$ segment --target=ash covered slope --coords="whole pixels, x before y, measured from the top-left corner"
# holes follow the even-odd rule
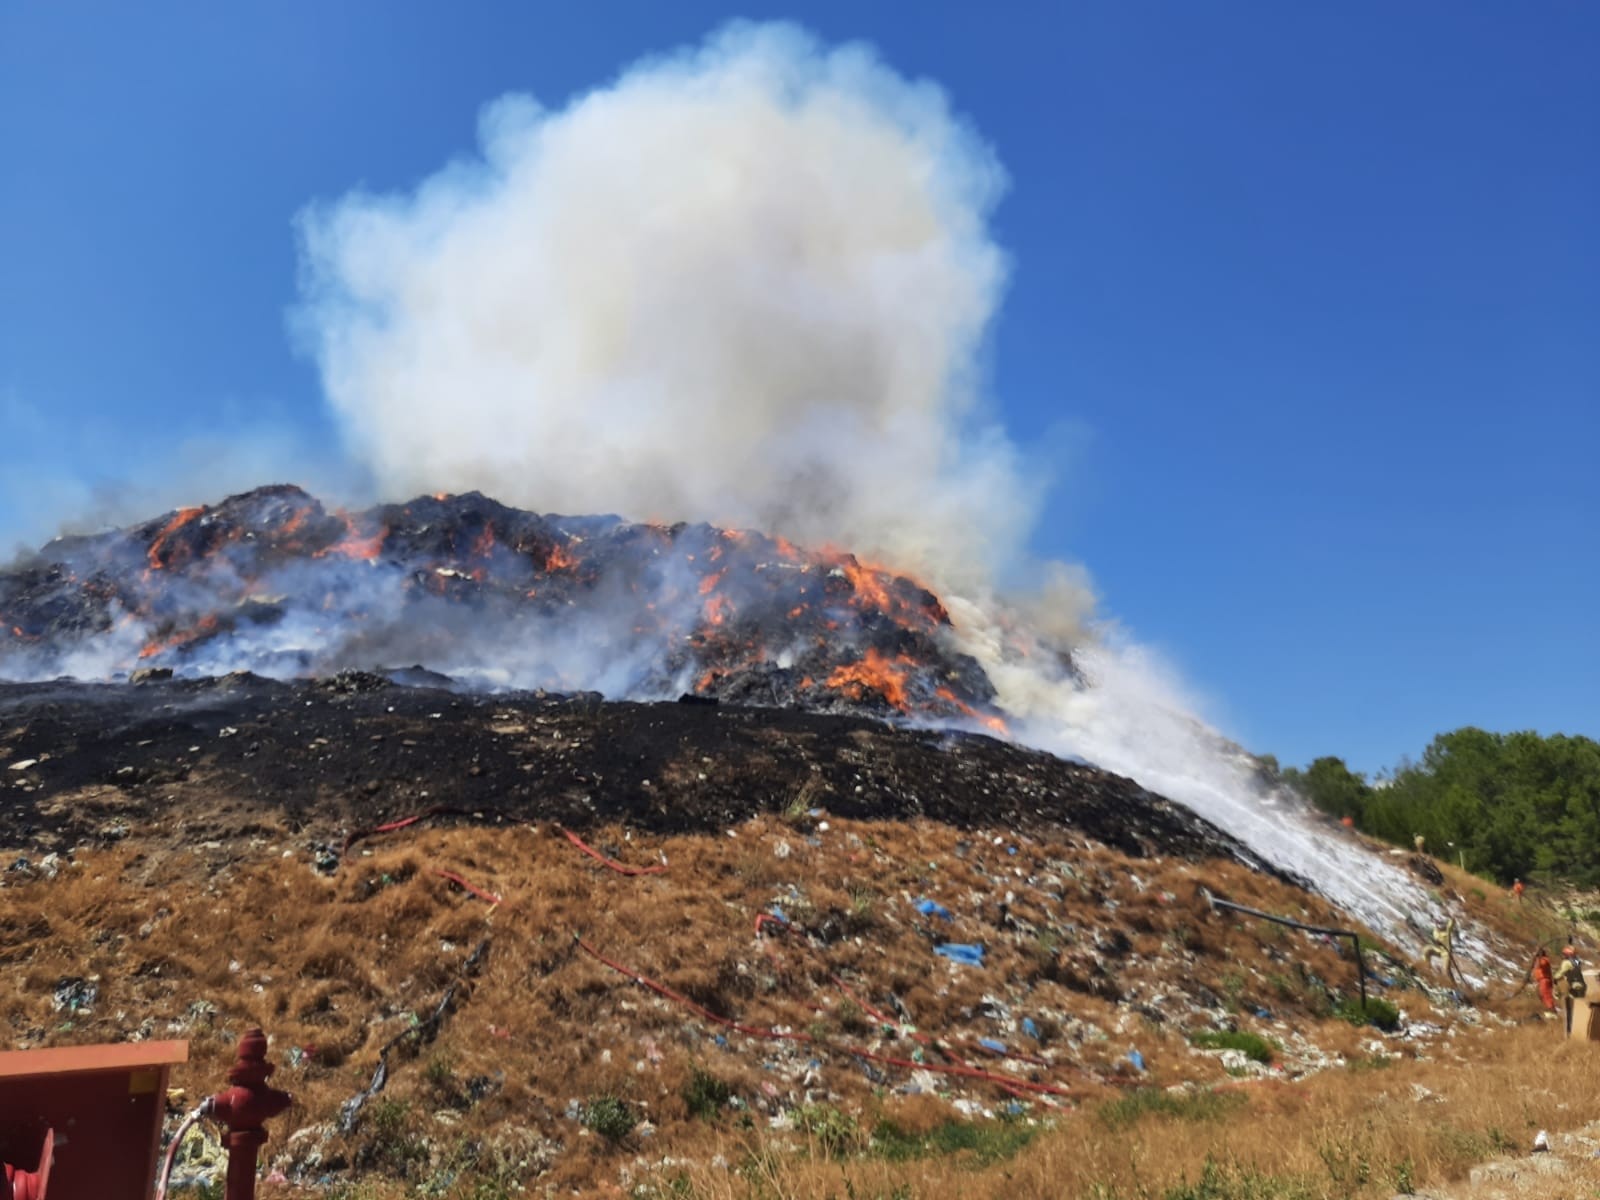
[[[840,552],[802,550],[779,538],[709,526],[630,524],[617,517],[543,516],[507,507],[478,494],[426,497],[353,515],[329,510],[297,487],[275,485],[108,533],[59,539],[0,575],[0,679],[113,678],[140,666],[165,666],[193,676],[245,669],[279,678],[413,661],[481,686],[601,691],[612,698],[657,699],[691,691],[729,701],[982,723],[999,728],[992,687],[978,663],[951,647],[949,618],[937,597],[914,582]]]
[[[585,826],[618,819],[660,831],[718,830],[758,812],[817,806],[843,818],[926,816],[964,827],[1073,830],[1132,855],[1227,856],[1261,867],[1239,843],[1195,815],[1116,775],[978,735],[911,729],[864,718],[778,709],[678,703],[637,704],[521,693],[490,696],[397,685],[364,674],[285,684],[249,676],[122,685],[57,682],[0,686],[0,848],[66,847],[142,829],[181,832],[186,840],[228,839],[287,824],[336,844],[339,832],[441,806]]]

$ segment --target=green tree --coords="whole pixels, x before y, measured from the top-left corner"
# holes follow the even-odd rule
[[[1420,832],[1435,853],[1461,858],[1467,867],[1506,882],[1538,873],[1586,884],[1600,883],[1600,857],[1593,853],[1600,840],[1600,743],[1585,737],[1524,732],[1497,734],[1468,726],[1436,736],[1417,763],[1403,762],[1375,787],[1335,757],[1319,758],[1303,771],[1286,768],[1281,777],[1319,808],[1337,816],[1351,815],[1365,832],[1405,846]]]
[[[1342,759],[1334,757],[1322,757],[1315,760],[1303,771],[1292,768],[1280,772],[1281,778],[1323,812],[1337,817],[1352,816],[1359,826],[1373,790],[1361,774],[1351,771]]]

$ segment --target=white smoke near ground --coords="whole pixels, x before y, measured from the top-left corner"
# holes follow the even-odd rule
[[[1008,270],[988,223],[1006,181],[995,155],[933,84],[904,80],[861,45],[828,49],[794,26],[737,24],[684,52],[646,61],[556,111],[511,95],[484,110],[478,156],[452,164],[407,194],[355,194],[308,210],[300,220],[305,298],[297,317],[351,448],[389,494],[477,489],[524,508],[754,527],[807,543],[839,545],[919,575],[947,600],[963,647],[981,661],[1027,741],[1109,767],[1189,805],[1392,936],[1428,907],[1422,893],[1386,865],[1311,828],[1290,805],[1268,803],[1243,758],[1201,721],[1136,645],[1095,631],[1092,591],[1082,570],[1056,566],[1036,596],[1000,599],[996,582],[1022,564],[1048,480],[1034,479],[982,400],[983,353]],[[1075,672],[1050,647],[1072,647]]]

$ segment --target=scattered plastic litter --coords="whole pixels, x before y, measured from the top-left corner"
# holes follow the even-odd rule
[[[926,898],[919,898],[915,903],[916,910],[923,915],[934,915],[946,920],[953,919],[950,910],[936,902]]]
[[[1021,1022],[1023,1030],[1028,1036],[1036,1040],[1041,1040],[1039,1030],[1032,1018],[1024,1017]]]
[[[985,952],[983,945],[947,943],[934,946],[934,953],[965,965],[982,966]]]
[[[1144,1072],[1146,1068],[1145,1062],[1141,1053],[1136,1049],[1131,1049],[1128,1053],[1127,1057],[1129,1062],[1140,1072]]]
[[[66,1011],[74,1013],[91,1009],[97,999],[98,987],[94,979],[64,978],[57,983],[53,993],[53,1007],[56,1012]]]
[[[979,1045],[991,1052],[998,1055],[1003,1055],[1007,1054],[1007,1048],[1003,1043],[996,1039],[984,1037],[979,1040]]]

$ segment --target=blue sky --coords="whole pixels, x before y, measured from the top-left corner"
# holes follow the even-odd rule
[[[795,18],[829,41],[866,39],[900,72],[937,81],[995,149],[1013,181],[994,226],[1015,267],[992,347],[992,393],[1013,435],[1058,474],[1036,549],[1088,565],[1110,612],[1178,665],[1227,731],[1290,762],[1334,752],[1371,771],[1458,725],[1600,733],[1600,7],[1574,0],[1531,6],[1450,3],[969,5],[833,4],[724,8],[683,0],[672,5],[255,5],[12,3],[0,10],[0,538],[48,535],[55,520],[154,472],[200,469],[227,446],[271,442],[304,462],[308,478],[337,471],[338,451],[312,366],[293,350],[284,314],[296,297],[295,212],[357,186],[404,188],[472,148],[478,108],[504,91],[529,91],[551,105],[610,78],[639,55],[696,41],[731,16]]]

